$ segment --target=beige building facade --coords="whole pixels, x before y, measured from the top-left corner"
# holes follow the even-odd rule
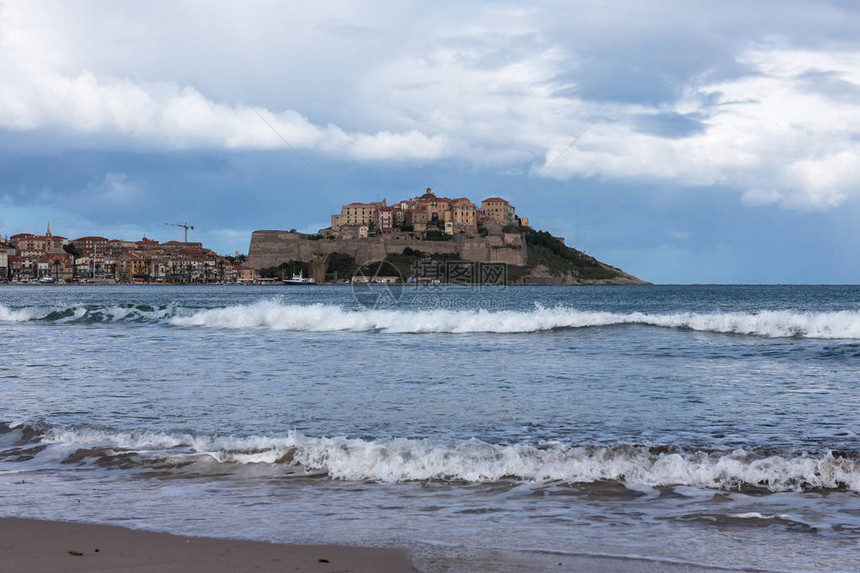
[[[383,201],[370,203],[359,203],[357,202],[342,206],[340,215],[332,215],[332,224],[331,228],[334,230],[346,225],[370,225],[375,224],[378,208],[386,206],[386,199],[381,200]]]
[[[484,199],[481,204],[481,212],[485,215],[493,219],[503,226],[516,223],[516,216],[515,209],[507,200],[496,197]]]

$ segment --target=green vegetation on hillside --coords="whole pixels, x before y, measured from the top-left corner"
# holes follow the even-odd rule
[[[327,257],[326,264],[326,274],[335,274],[338,280],[343,280],[351,278],[358,269],[355,259],[350,255],[339,253],[332,253]]]
[[[383,261],[376,261],[362,265],[358,265],[353,257],[347,254],[333,253],[328,256],[326,274],[336,274],[339,281],[351,278],[360,270],[366,276],[390,276],[395,275],[394,268],[405,279],[415,274],[422,261],[430,261],[443,262],[451,260],[462,260],[458,253],[427,253],[407,247],[402,253],[388,254]]]
[[[428,230],[425,234],[424,240],[435,241],[447,241],[453,239],[453,235],[446,234],[439,230]]]
[[[565,245],[562,240],[553,236],[549,232],[527,229],[524,233],[525,239],[528,246],[528,266],[531,270],[540,265],[544,265],[552,276],[562,277],[569,273],[575,277],[588,280],[610,279],[619,276],[619,272],[602,266],[595,258]]]

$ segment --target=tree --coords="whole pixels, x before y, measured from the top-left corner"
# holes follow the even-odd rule
[[[331,253],[327,259],[326,273],[337,273],[337,277],[348,277],[352,276],[358,267],[354,258],[348,254],[336,253]]]

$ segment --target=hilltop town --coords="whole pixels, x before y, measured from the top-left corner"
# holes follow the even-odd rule
[[[467,198],[455,198],[437,197],[433,189],[427,188],[424,194],[389,206],[386,200],[369,203],[352,203],[342,206],[340,214],[331,215],[331,228],[319,230],[321,236],[349,239],[366,238],[374,234],[408,233],[410,237],[437,239],[457,235],[471,237],[500,233],[504,226],[529,227],[529,219],[517,217],[515,208],[505,199],[495,197],[482,200],[480,209]]]
[[[377,265],[369,272],[375,276],[382,272],[407,280],[429,280],[451,284],[454,273],[463,284],[481,283],[484,269],[494,269],[486,275],[508,284],[574,285],[579,284],[648,284],[564,244],[564,239],[530,227],[528,218],[517,215],[515,206],[499,196],[482,200],[479,207],[467,198],[450,198],[438,195],[429,187],[423,194],[390,204],[385,200],[367,203],[354,202],[342,206],[340,212],[331,216],[331,226],[312,234],[271,230],[254,231],[248,253],[248,264],[264,277],[285,278],[297,270],[317,282],[338,282],[368,271],[367,264]],[[430,276],[422,271],[431,268]],[[384,272],[379,263],[386,263]],[[389,275],[385,280],[397,280]]]
[[[158,241],[143,236],[138,242],[94,236],[86,236],[72,239],[52,234],[49,223],[45,235],[19,233],[0,241],[0,281],[54,283],[88,282],[93,283],[153,282],[162,283],[197,283],[253,281],[255,274],[251,268],[241,264],[244,257],[223,257],[206,248],[200,242]]]

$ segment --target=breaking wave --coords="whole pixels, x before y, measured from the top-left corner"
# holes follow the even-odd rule
[[[294,431],[283,437],[200,436],[149,431],[119,432],[89,428],[48,428],[41,432],[26,426],[7,427],[0,449],[0,460],[22,456],[22,441],[38,453],[20,458],[24,461],[46,457],[65,463],[86,463],[87,458],[97,458],[103,466],[112,458],[132,468],[135,455],[140,466],[182,467],[200,460],[222,464],[272,464],[338,480],[383,482],[434,481],[474,483],[513,482],[559,482],[568,484],[613,481],[632,488],[670,486],[690,486],[722,490],[751,488],[773,492],[821,490],[847,490],[860,493],[860,458],[853,454],[826,452],[817,454],[744,450],[709,451],[630,445],[595,446],[548,442],[529,444],[494,445],[474,439],[443,442],[426,439],[395,438],[370,440],[342,437],[310,437]],[[10,450],[10,433],[18,438],[17,445]]]
[[[0,322],[24,322],[33,319],[33,309],[12,310],[0,304]]]
[[[80,304],[62,307],[31,307],[14,310],[8,308],[0,304],[0,322],[21,322],[36,321],[58,323],[96,324],[101,323],[156,323],[163,322],[175,314],[180,309],[175,305],[167,305],[153,306],[141,304],[91,305]],[[192,308],[185,311],[192,312]]]
[[[58,323],[114,323],[119,322],[158,323],[172,326],[322,332],[334,331],[408,333],[525,333],[553,330],[635,324],[696,331],[778,338],[785,337],[828,339],[860,339],[860,311],[815,312],[779,311],[708,313],[689,312],[661,314],[584,311],[562,306],[547,308],[538,306],[529,311],[443,310],[351,310],[340,306],[320,304],[303,305],[285,304],[278,301],[263,301],[250,304],[207,309],[179,307],[173,305],[152,307],[146,305],[78,306],[56,309],[11,309],[0,305],[0,322],[48,321]]]

